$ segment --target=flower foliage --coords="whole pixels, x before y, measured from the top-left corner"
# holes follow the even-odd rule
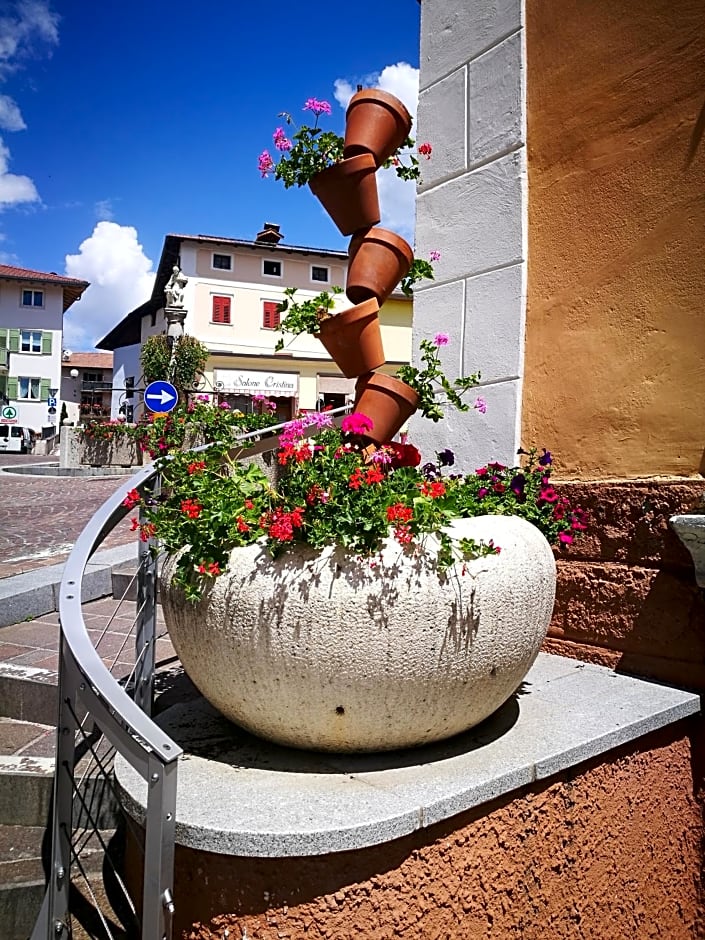
[[[300,302],[295,301],[296,288],[288,288],[284,290],[286,299],[279,304],[277,308],[280,314],[286,314],[276,327],[277,331],[291,334],[295,337],[303,333],[308,333],[315,336],[319,333],[321,322],[333,315],[336,295],[342,293],[342,288],[338,286],[333,286],[330,291],[323,291],[314,297]],[[280,337],[275,346],[275,351],[279,351],[284,348],[284,339]]]
[[[436,422],[444,418],[443,405],[449,404],[461,411],[466,412],[471,408],[470,404],[462,400],[463,395],[478,384],[481,376],[479,372],[466,377],[460,377],[451,382],[442,370],[438,349],[449,344],[449,337],[443,333],[438,333],[432,340],[421,340],[420,345],[421,367],[410,365],[404,365],[397,370],[397,377],[415,390],[419,397],[418,409],[424,417]],[[473,407],[482,413],[486,411],[485,399],[478,397]]]
[[[272,172],[275,179],[281,180],[286,188],[306,185],[314,176],[343,159],[344,138],[332,131],[326,131],[318,125],[322,115],[330,116],[333,111],[329,102],[309,97],[302,108],[314,116],[314,124],[298,126],[289,112],[280,113],[288,129],[277,127],[272,135],[273,145],[280,157],[276,162],[268,149],[263,150],[258,159],[258,169],[262,177],[266,177]],[[393,167],[400,178],[408,180],[416,180],[420,178],[419,162],[413,151],[416,142],[409,137],[394,155],[385,163],[385,167]],[[422,143],[415,152],[429,160],[432,152],[431,143]]]
[[[452,542],[445,529],[454,518],[490,514],[517,514],[536,524],[552,543],[567,544],[586,527],[585,515],[557,496],[550,483],[551,466],[532,452],[523,468],[508,468],[493,463],[467,476],[446,474],[454,459],[449,449],[438,454],[437,461],[420,468],[418,451],[410,444],[389,444],[376,449],[365,448],[360,439],[370,428],[370,419],[361,413],[346,416],[344,428],[334,427],[327,413],[317,413],[290,422],[282,433],[277,454],[278,479],[273,483],[256,464],[233,461],[225,447],[218,445],[196,455],[178,452],[160,460],[162,487],[160,496],[143,501],[137,493],[128,493],[124,504],[130,509],[142,504],[148,537],[155,534],[168,553],[179,554],[175,577],[189,599],[196,601],[213,578],[226,569],[231,549],[262,540],[274,557],[299,542],[318,548],[336,544],[367,558],[372,565],[385,537],[391,534],[407,551],[414,551],[430,533],[440,540],[439,567],[441,571],[459,559],[498,553],[502,548],[491,543]]]
[[[153,458],[184,448],[189,449],[208,443],[225,442],[231,447],[233,435],[266,428],[276,423],[275,406],[264,397],[257,404],[255,412],[246,414],[230,408],[225,402],[218,404],[209,400],[209,396],[197,396],[196,400],[185,406],[179,406],[171,412],[164,414],[150,414],[147,420],[133,427],[131,433],[142,450]]]

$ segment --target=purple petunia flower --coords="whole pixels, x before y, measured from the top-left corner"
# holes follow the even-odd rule
[[[432,250],[429,255],[431,263],[432,262],[437,262],[439,261],[441,257],[441,253],[440,252],[436,250]]]
[[[454,465],[455,460],[454,453],[449,449],[447,448],[442,451],[437,453],[436,457],[438,461],[439,466],[450,466]]]
[[[538,463],[542,466],[548,466],[552,464],[552,456],[550,452],[543,447],[543,455],[538,459]]]
[[[475,410],[477,410],[482,414],[486,414],[487,407],[486,400],[482,397],[478,395],[473,406]]]

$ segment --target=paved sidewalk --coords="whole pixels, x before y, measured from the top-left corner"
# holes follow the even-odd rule
[[[78,536],[100,506],[121,485],[133,474],[129,471],[124,475],[103,478],[89,477],[50,477],[0,473],[0,579],[27,572],[65,561]],[[134,542],[134,533],[130,532],[129,522],[124,520],[102,545],[107,548]],[[0,467],[10,467],[32,463],[49,463],[51,458],[44,457],[2,454],[0,458]]]

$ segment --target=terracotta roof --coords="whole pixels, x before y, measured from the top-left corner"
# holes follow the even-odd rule
[[[59,275],[54,272],[49,273],[0,264],[0,277],[7,277],[15,279],[32,280],[39,280],[43,282],[61,284],[69,286],[89,286],[88,282],[82,280]]]
[[[88,281],[59,275],[54,272],[43,272],[0,264],[0,279],[5,279],[46,284],[53,284],[63,288],[63,311],[65,312],[75,301],[79,299],[86,288],[90,286]]]
[[[62,359],[62,368],[73,368],[77,367],[86,369],[99,368],[108,370],[113,368],[113,352],[76,352],[71,354],[70,358]]]

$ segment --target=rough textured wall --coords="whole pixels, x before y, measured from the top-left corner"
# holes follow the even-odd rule
[[[580,482],[557,484],[559,492],[588,511],[591,521],[586,537],[558,554],[556,603],[544,650],[593,662],[626,672],[705,690],[705,593],[696,586],[692,558],[668,523],[670,516],[696,508],[705,498],[705,480],[675,480]]]
[[[705,138],[705,3],[701,0],[550,0],[528,0],[526,15],[529,194],[529,276],[522,441],[546,445],[559,454],[561,472],[580,477],[632,477],[659,474],[689,475],[701,470],[705,443]]]
[[[323,857],[275,860],[226,858],[177,848],[177,926],[190,914],[205,920],[204,911],[231,911],[204,924],[183,930],[183,938],[247,937],[259,940],[347,940],[351,938],[420,940],[614,940],[618,938],[666,937],[670,940],[691,940],[702,935],[699,922],[702,813],[693,793],[702,785],[701,769],[691,767],[691,747],[686,732],[697,726],[683,722],[613,753],[611,763],[590,762],[549,782],[516,792],[514,799],[500,800],[388,845]]]

